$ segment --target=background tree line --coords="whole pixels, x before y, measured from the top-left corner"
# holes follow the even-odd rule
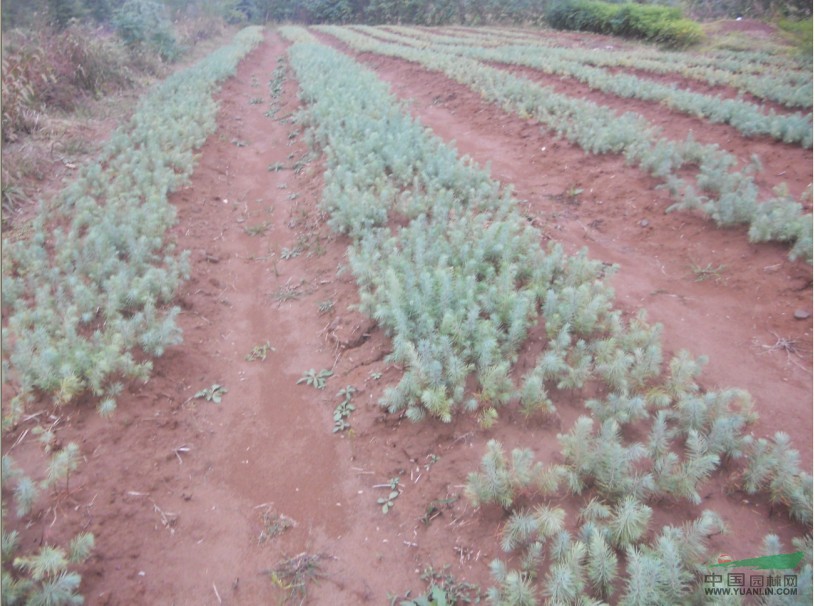
[[[289,21],[303,23],[366,23],[371,24],[394,23],[430,25],[451,24],[477,25],[490,23],[541,24],[546,11],[560,0],[155,0],[142,0],[136,4],[159,6],[175,19],[191,16],[219,17],[230,22],[248,21],[257,23]],[[124,5],[131,5],[134,1],[110,0],[4,0],[2,4],[3,29],[28,25],[44,18],[58,27],[63,27],[72,21],[110,23]],[[640,0],[639,3],[678,6],[691,16],[706,19],[722,17],[799,17],[812,16],[812,0]]]

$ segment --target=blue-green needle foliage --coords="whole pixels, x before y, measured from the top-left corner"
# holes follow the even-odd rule
[[[494,47],[475,46],[462,39],[459,44],[437,44],[434,36],[428,35],[420,41],[412,37],[413,30],[406,28],[399,30],[404,36],[370,27],[358,27],[357,30],[369,36],[412,47],[417,47],[437,53],[451,53],[483,61],[530,67],[544,73],[573,78],[594,89],[623,98],[634,98],[663,104],[673,110],[718,123],[729,124],[746,136],[768,135],[785,143],[798,143],[805,148],[812,148],[812,116],[798,112],[779,115],[771,110],[766,112],[760,105],[740,99],[728,99],[662,84],[650,79],[623,73],[612,73],[601,66],[589,65],[598,64],[613,67],[619,65],[615,53],[596,58],[597,53],[570,48],[555,48],[522,44]],[[781,91],[795,88],[792,84],[775,79],[774,83]],[[811,89],[808,103],[811,107]],[[625,62],[624,55],[619,63]]]
[[[455,35],[444,35],[437,32],[413,27],[388,26],[387,29],[363,27],[357,29],[382,40],[418,46],[441,45],[456,53],[468,47],[479,52],[490,49],[513,54],[522,54],[525,60],[544,57],[555,59],[555,63],[565,60],[586,66],[632,68],[644,74],[674,74],[714,86],[729,86],[759,98],[777,102],[789,107],[813,108],[812,69],[803,69],[802,65],[787,55],[775,55],[764,52],[732,51],[717,51],[702,53],[672,52],[645,46],[606,48],[607,52],[599,53],[595,50],[575,47],[564,48],[555,38],[536,37],[520,31],[471,29],[458,31]]]
[[[16,412],[38,392],[52,394],[57,404],[67,403],[86,391],[101,399],[100,412],[111,413],[124,379],[148,377],[152,366],[148,356],[161,356],[167,346],[181,342],[181,333],[175,322],[180,309],[169,306],[175,290],[188,273],[188,252],[178,253],[165,232],[175,221],[175,210],[166,197],[188,179],[195,165],[195,151],[214,130],[217,106],[211,95],[221,81],[233,73],[239,60],[263,39],[260,28],[246,28],[230,43],[191,67],[170,77],[142,100],[130,121],[113,134],[98,161],[84,168],[79,176],[51,205],[42,204],[31,240],[6,245],[3,263],[4,312],[9,318],[4,332],[4,368],[20,390],[12,405]]]
[[[453,52],[438,45],[426,48],[426,42],[397,44],[381,41],[371,34],[382,37],[382,30],[361,27],[356,30],[334,26],[319,26],[320,30],[335,36],[360,51],[396,57],[420,64],[429,70],[440,72],[472,89],[485,98],[526,119],[531,118],[591,154],[622,153],[628,162],[661,180],[675,202],[668,210],[699,210],[721,226],[748,225],[751,241],[777,240],[793,243],[789,258],[812,261],[812,215],[803,211],[803,206],[783,193],[763,201],[752,175],[761,165],[756,161],[738,171],[734,168],[740,163],[736,157],[715,145],[698,143],[691,135],[683,142],[662,137],[658,128],[640,115],[632,112],[619,115],[607,107],[558,93],[553,89]],[[764,115],[743,104],[729,105],[698,97],[680,99],[681,91],[668,90],[673,105],[682,105],[696,115],[702,105],[732,114],[727,120],[740,125],[742,130],[754,134],[770,132],[782,140],[799,141],[807,148],[812,146],[811,115],[783,117]],[[478,50],[477,55],[496,59],[507,51]],[[695,183],[681,175],[688,168],[695,177]],[[568,73],[587,71],[560,64]],[[654,87],[636,85],[639,95]],[[624,79],[614,78],[613,86],[622,86]],[[548,58],[542,65],[549,66]]]
[[[797,471],[780,475],[778,461],[797,461],[782,438],[777,449],[746,439],[746,427],[754,420],[749,395],[739,390],[705,391],[695,382],[704,362],[680,351],[663,370],[659,326],[648,326],[643,313],[624,322],[604,279],[608,268],[582,254],[567,257],[557,245],[541,250],[540,235],[519,216],[509,194],[408,117],[380,80],[347,57],[319,44],[302,28],[283,28],[283,34],[295,43],[289,52],[308,108],[301,117],[312,143],[324,150],[327,165],[323,203],[334,229],[351,237],[350,261],[360,287],[361,308],[393,336],[392,359],[406,369],[400,384],[387,391],[381,403],[416,420],[428,414],[448,422],[459,408],[477,408],[478,400],[465,400],[465,379],[475,373],[480,389],[479,399],[491,409],[515,397],[508,370],[532,323],[542,319],[548,339],[534,368],[522,381],[521,404],[549,408],[547,390],[580,390],[589,381],[602,381],[608,389],[607,397],[586,403],[600,424],[582,416],[568,434],[559,435],[564,463],[544,468],[530,450],[514,449],[509,460],[498,442],[490,442],[479,472],[469,474],[467,492],[474,504],[497,503],[512,514],[501,533],[503,550],[520,552],[520,570],[510,570],[500,559],[492,563],[497,586],[489,592],[494,604],[594,603],[622,590],[624,604],[667,603],[676,595],[684,602],[692,602],[706,537],[721,531],[722,521],[710,511],[681,528],[664,527],[660,536],[648,536],[652,510],[644,501],[656,497],[684,498],[698,505],[702,499],[697,489],[724,459],[746,455],[750,464],[749,485],[756,491],[776,488],[776,502],[790,505],[792,514],[811,492],[811,479]],[[543,503],[533,509],[516,509],[515,498],[523,494],[524,500],[556,494],[561,486],[578,495],[589,488],[596,495],[581,513],[584,523],[575,538],[564,528],[564,511]],[[654,424],[646,442],[633,442],[622,432],[623,426],[650,418]],[[627,585],[614,582],[622,570],[618,556],[626,554]],[[800,507],[799,520],[811,520],[811,510]]]
[[[324,46],[302,42],[291,48],[291,59],[309,108],[302,118],[311,128],[309,137],[325,150],[327,166],[323,205],[331,213],[330,226],[352,238],[350,261],[361,290],[361,307],[394,337],[393,360],[407,369],[400,383],[386,392],[383,403],[393,412],[405,409],[413,420],[429,414],[449,422],[457,407],[477,408],[475,399],[465,400],[465,379],[475,371],[488,405],[506,403],[509,364],[536,318],[553,282],[559,279],[567,263],[559,246],[545,253],[540,246],[540,234],[519,215],[510,194],[469,161],[457,158],[456,151],[440,142],[406,114],[381,81],[348,58]],[[303,37],[302,30],[283,29],[285,35]],[[595,281],[597,272],[589,272],[584,281]],[[400,226],[392,229],[386,225],[395,220]]]

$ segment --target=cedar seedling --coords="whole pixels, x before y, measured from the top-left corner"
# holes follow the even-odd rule
[[[482,429],[490,429],[494,425],[498,418],[498,414],[497,410],[493,406],[483,410],[478,417],[478,422]]]
[[[302,250],[299,246],[291,249],[284,247],[281,250],[280,257],[285,260],[289,260],[298,256],[301,254]]]
[[[76,443],[70,442],[64,449],[52,456],[49,466],[47,478],[41,484],[44,489],[53,485],[64,477],[66,483],[65,490],[69,494],[69,483],[70,473],[78,468],[79,460],[79,448]]]
[[[81,564],[90,556],[94,546],[94,536],[89,533],[78,534],[70,542],[67,550],[61,546],[42,545],[35,554],[13,557],[18,549],[18,536],[15,531],[8,535],[3,531],[2,539],[3,547],[2,552],[4,563],[9,562],[17,572],[13,576],[8,569],[3,568],[3,604],[84,604],[83,597],[77,593],[81,580],[81,575],[68,567]]]
[[[297,382],[297,384],[305,383],[305,384],[310,385],[319,390],[325,389],[326,380],[333,375],[333,371],[327,369],[323,369],[318,372],[313,369],[308,369]]]
[[[333,300],[329,299],[328,300],[320,301],[318,305],[318,310],[320,315],[328,313],[334,310],[334,304]]]

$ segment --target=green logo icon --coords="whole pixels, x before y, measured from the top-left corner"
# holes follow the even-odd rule
[[[733,560],[725,554],[721,554],[718,559],[718,563],[710,565],[713,568],[747,568],[757,570],[784,570],[796,568],[804,556],[803,552],[799,551],[794,553],[773,555],[737,560]]]

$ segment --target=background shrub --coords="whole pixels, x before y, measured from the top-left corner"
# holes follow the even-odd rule
[[[2,108],[2,141],[13,141],[22,133],[32,132],[40,123],[41,113],[47,109],[70,111],[87,95],[97,96],[129,85],[132,81],[132,71],[128,68],[129,57],[126,49],[119,39],[89,25],[71,25],[59,32],[43,29],[7,32],[3,51]]]
[[[701,41],[704,33],[698,23],[683,18],[680,8],[663,6],[632,4],[613,4],[591,0],[563,0],[552,5],[547,13],[547,20],[550,26],[558,29],[584,31],[642,39],[672,47],[686,47]]]
[[[180,49],[177,43],[171,22],[164,5],[149,0],[127,0],[115,14],[113,22],[119,35],[129,47],[147,47],[156,52],[166,61],[174,61],[180,54]]]
[[[778,24],[781,29],[788,34],[793,40],[801,57],[811,61],[813,53],[813,20],[812,17],[798,21],[790,19],[781,19]]]

